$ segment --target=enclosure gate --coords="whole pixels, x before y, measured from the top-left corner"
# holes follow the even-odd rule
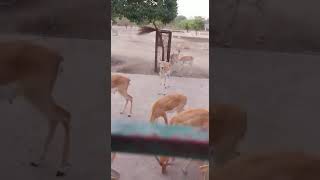
[[[155,50],[155,67],[154,72],[158,73],[158,66],[157,68],[158,63],[158,59],[162,61],[165,61],[169,62],[170,60],[171,46],[172,32],[168,30],[158,30],[160,31],[156,31],[156,35]],[[162,49],[162,45],[163,43],[163,47]]]

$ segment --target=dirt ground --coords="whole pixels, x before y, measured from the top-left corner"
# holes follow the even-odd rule
[[[138,29],[135,27],[126,29],[125,27],[113,26],[113,33],[118,32],[112,35],[111,58],[111,69],[113,73],[123,73],[131,79],[129,91],[134,98],[132,120],[135,121],[139,120],[148,122],[148,120],[152,103],[159,97],[158,92],[160,92],[160,80],[158,75],[154,73],[154,59],[155,33],[151,33],[146,35],[137,35]],[[170,84],[169,93],[174,92],[181,92],[187,95],[188,99],[187,107],[191,107],[208,108],[209,104],[209,40],[209,36],[208,32],[202,32],[197,36],[193,33],[187,33],[173,32],[172,46],[174,51],[178,46],[182,47],[181,53],[185,55],[190,55],[194,57],[194,63],[191,75],[188,65],[181,71],[174,72]],[[195,162],[190,165],[187,177],[180,171],[187,159],[177,158],[175,165],[168,168],[168,175],[161,174],[161,169],[157,162],[153,156],[140,155],[134,154],[119,153],[112,166],[115,170],[119,172],[121,176],[120,180],[130,180],[134,179],[145,180],[183,180],[196,180],[202,178],[199,169],[199,162]],[[112,97],[112,122],[120,120],[126,117],[118,113],[124,104],[122,97],[116,95]],[[173,115],[170,113],[169,118]]]
[[[188,174],[186,177],[181,171],[181,169],[184,165],[187,159],[177,158],[173,166],[168,167],[168,175],[161,175],[161,169],[157,162],[153,156],[140,155],[136,154],[118,153],[117,156],[112,165],[113,168],[120,173],[120,180],[151,180],[149,179],[158,180],[197,180],[202,177],[198,168],[201,162],[193,162],[188,169]],[[129,87],[128,92],[133,98],[133,115],[129,118],[125,115],[119,113],[125,102],[123,98],[118,94],[112,95],[111,98],[111,103],[112,107],[111,109],[112,123],[124,119],[129,119],[133,121],[143,121],[148,122],[151,107],[153,102],[159,97],[158,92],[160,91],[159,78],[158,76],[152,75],[123,74],[131,79],[131,84]],[[208,79],[173,77],[170,82],[171,87],[169,88],[168,93],[179,92],[185,94],[188,99],[186,108],[209,108],[209,81]],[[175,114],[169,113],[168,117],[169,119]],[[159,123],[164,123],[163,121],[159,121]],[[146,89],[146,84],[148,85]]]
[[[125,27],[117,26],[111,27],[118,32],[118,35],[112,35],[111,57],[112,69],[113,72],[129,73],[134,74],[148,74],[150,75],[155,74],[154,71],[155,33],[151,33],[146,35],[137,35],[138,29],[134,27],[126,29]],[[178,46],[182,46],[181,54],[186,55],[190,55],[194,57],[194,63],[192,71],[192,74],[189,74],[189,70],[187,66],[180,72],[173,73],[173,76],[178,76],[200,78],[209,78],[209,36],[208,32],[203,33],[196,37],[191,34],[182,33],[178,32],[173,32],[173,36],[172,43],[173,51]]]

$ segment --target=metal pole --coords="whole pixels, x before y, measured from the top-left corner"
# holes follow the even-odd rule
[[[157,61],[158,49],[158,31],[156,31],[156,35],[155,48],[155,57],[154,72],[157,73],[158,73],[157,65]]]
[[[169,41],[168,44],[167,57],[167,62],[171,61],[170,60],[171,46],[171,44],[172,32],[168,32],[169,36],[168,41]]]

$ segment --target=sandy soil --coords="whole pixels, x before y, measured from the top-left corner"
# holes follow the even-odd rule
[[[120,180],[131,180],[135,179],[144,180],[151,180],[149,179],[158,180],[196,180],[201,177],[198,167],[200,162],[193,162],[188,169],[189,171],[188,175],[184,176],[181,171],[181,170],[187,159],[177,158],[174,166],[168,167],[168,175],[161,175],[161,169],[157,162],[153,156],[140,155],[134,154],[118,153],[117,157],[113,162],[112,167],[121,174]],[[133,104],[133,114],[130,120],[135,121],[143,121],[148,122],[152,103],[159,97],[158,92],[160,91],[159,78],[158,76],[151,75],[123,74],[131,79],[131,84],[129,87],[128,93],[133,96],[134,101]],[[209,108],[209,79],[173,77],[170,83],[171,87],[169,88],[168,93],[179,92],[185,94],[188,98],[186,108]],[[120,111],[123,107],[125,100],[118,94],[113,95],[111,100],[112,108],[112,123],[124,119],[128,119],[127,115],[120,115]],[[168,118],[172,117],[175,114],[169,113]],[[163,121],[159,121],[159,123],[164,123]],[[146,84],[148,85],[146,89]]]
[[[158,75],[154,73],[154,55],[155,33],[151,33],[146,35],[137,36],[138,28],[135,27],[126,29],[123,27],[113,26],[114,31],[118,32],[118,36],[112,36],[111,59],[112,71],[123,73],[131,79],[129,91],[134,98],[133,109],[133,116],[130,118],[134,121],[148,121],[151,106],[154,101],[159,97],[158,92],[160,92],[159,79]],[[182,71],[173,74],[172,80],[170,82],[171,87],[168,92],[182,92],[188,96],[187,107],[195,107],[208,108],[209,102],[209,49],[208,33],[199,34],[196,38],[193,33],[185,33],[173,32],[172,48],[182,45],[182,54],[187,55],[191,55],[195,58],[192,75],[187,67]],[[199,163],[195,162],[190,165],[189,169],[189,173],[186,177],[182,174],[181,169],[186,161],[186,159],[176,159],[176,164],[168,168],[168,175],[161,175],[161,169],[154,157],[150,156],[133,154],[119,153],[112,166],[116,170],[121,174],[121,180],[130,180],[134,179],[145,180],[178,180],[182,179],[193,180],[201,178],[198,168]],[[118,113],[124,104],[122,97],[116,95],[112,97],[112,121],[118,121],[127,117]],[[170,113],[169,118],[173,115]]]
[[[112,71],[117,72],[137,74],[154,74],[154,55],[155,33],[151,33],[146,35],[137,36],[138,28],[128,28],[126,31],[125,27],[113,26],[113,30],[114,29],[118,31],[118,36],[112,36],[112,46],[111,50],[112,62]],[[208,33],[202,33],[205,35],[200,35],[196,38],[197,37],[190,38],[191,35],[186,35],[183,33],[173,32],[172,47],[174,48],[182,44],[184,48],[181,53],[185,55],[190,55],[194,57],[194,63],[192,73],[190,76],[188,67],[185,67],[182,72],[178,72],[173,74],[175,76],[179,76],[201,78],[209,78],[209,44]],[[178,38],[179,35],[182,38]]]

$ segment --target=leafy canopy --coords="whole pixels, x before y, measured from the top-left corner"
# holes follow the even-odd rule
[[[146,24],[160,22],[164,24],[167,24],[174,20],[177,15],[177,0],[111,0],[112,12],[112,19],[125,17],[131,21],[137,24]]]

